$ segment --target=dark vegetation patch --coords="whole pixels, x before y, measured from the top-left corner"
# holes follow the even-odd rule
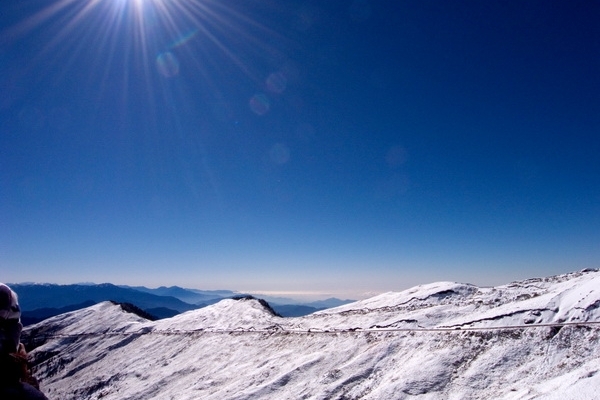
[[[600,307],[600,300],[598,300],[588,306],[585,310],[587,312],[594,311],[592,310],[596,309]]]
[[[253,296],[249,295],[243,295],[241,296],[235,296],[231,298],[234,300],[256,300],[270,313],[275,316],[282,317],[281,315],[274,310],[268,302],[263,299],[258,299]]]
[[[438,299],[443,299],[451,296],[457,294],[454,290],[448,289],[433,294],[428,297],[430,297]]]
[[[562,326],[551,326],[545,338],[548,340],[554,338],[559,332],[562,328]]]
[[[153,321],[157,320],[157,318],[153,315],[130,303],[121,303],[114,301],[110,300],[112,304],[119,305],[123,311],[130,313],[132,313],[140,317],[148,320]]]

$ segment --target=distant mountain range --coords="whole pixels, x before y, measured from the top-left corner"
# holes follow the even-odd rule
[[[229,298],[238,294],[237,292],[226,290],[204,291],[193,289],[186,289],[176,286],[167,287],[163,286],[153,289],[142,286],[121,286],[121,287],[135,290],[160,296],[174,297],[187,303],[199,306],[205,306],[211,304],[224,298]]]
[[[72,311],[105,301],[112,301],[132,304],[158,319],[171,317],[180,313],[204,307],[218,302],[224,299],[240,295],[240,293],[229,290],[204,291],[193,289],[187,289],[175,286],[151,289],[143,286],[118,286],[110,283],[96,284],[79,284],[67,285],[23,283],[25,284],[9,284],[18,295],[22,311],[22,320],[25,325],[29,325],[53,316]],[[280,304],[269,301],[271,305],[278,314],[287,317],[294,317],[306,315],[316,311],[352,302],[352,300],[331,299],[305,304]],[[289,299],[279,299],[284,300],[294,301]]]
[[[542,399],[546,400],[597,399],[600,392],[600,270],[586,270],[578,272],[543,278],[536,278],[490,288],[452,282],[440,282],[417,286],[401,292],[392,292],[297,318],[281,318],[264,301],[242,295],[167,319],[151,321],[134,307],[107,302],[53,317],[24,329],[22,340],[29,352],[33,372],[40,381],[40,386],[49,398],[65,400],[95,399],[112,400],[188,399],[225,400],[329,399],[333,400],[446,399]]]

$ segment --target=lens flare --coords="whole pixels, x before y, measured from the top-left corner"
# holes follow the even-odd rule
[[[258,93],[253,96],[252,97],[249,102],[250,109],[256,114],[260,116],[265,115],[269,111],[270,107],[270,103],[269,99],[266,95],[262,93]]]
[[[182,46],[191,40],[198,33],[198,29],[195,29],[191,31],[183,35],[182,35],[169,46],[168,45],[169,49],[173,49]]]
[[[271,147],[269,154],[270,158],[274,164],[281,165],[286,164],[290,159],[290,150],[285,144],[281,143],[277,143]]]
[[[169,52],[165,52],[158,55],[156,61],[157,67],[159,72],[164,76],[168,78],[174,77],[174,76],[178,75],[179,71],[179,62],[173,53]]]
[[[284,92],[287,86],[287,79],[282,72],[277,72],[270,74],[266,80],[266,87],[271,93],[280,94]]]

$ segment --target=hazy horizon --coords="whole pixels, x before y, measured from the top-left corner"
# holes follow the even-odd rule
[[[230,287],[209,288],[201,287],[191,287],[177,284],[148,286],[139,284],[130,284],[110,282],[65,282],[61,283],[51,282],[37,282],[29,281],[27,282],[5,282],[8,284],[35,284],[66,285],[90,285],[111,284],[119,286],[137,287],[141,286],[151,289],[156,289],[160,287],[179,287],[188,290],[211,291],[230,291],[237,294],[250,294],[258,297],[263,296],[273,298],[289,299],[300,302],[303,301],[310,302],[335,298],[342,300],[361,300],[377,296],[384,293],[391,292],[400,292],[418,286],[442,282],[444,281],[436,281],[420,282],[406,286],[401,286],[394,290],[364,292],[348,290],[343,288],[337,291],[293,291],[271,290],[246,290]],[[541,276],[529,276],[505,282],[499,282],[487,284],[478,284],[471,282],[466,282],[451,280],[446,282],[455,282],[461,284],[472,284],[479,287],[490,287],[506,285],[521,280],[540,278],[546,278],[553,275]],[[568,271],[563,273],[571,273],[578,272],[583,269],[578,270]]]

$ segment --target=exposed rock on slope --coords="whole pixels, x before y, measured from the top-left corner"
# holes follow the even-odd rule
[[[592,399],[600,388],[600,272],[586,271],[542,279],[534,279],[494,288],[480,288],[470,285],[443,282],[416,287],[399,293],[389,293],[304,317],[284,319],[275,315],[256,299],[224,300],[212,306],[188,312],[169,319],[152,322],[123,311],[119,306],[105,303],[50,319],[30,328],[28,332],[38,338],[38,347],[31,352],[44,391],[52,398],[71,399],[387,399],[417,398],[422,399]]]

